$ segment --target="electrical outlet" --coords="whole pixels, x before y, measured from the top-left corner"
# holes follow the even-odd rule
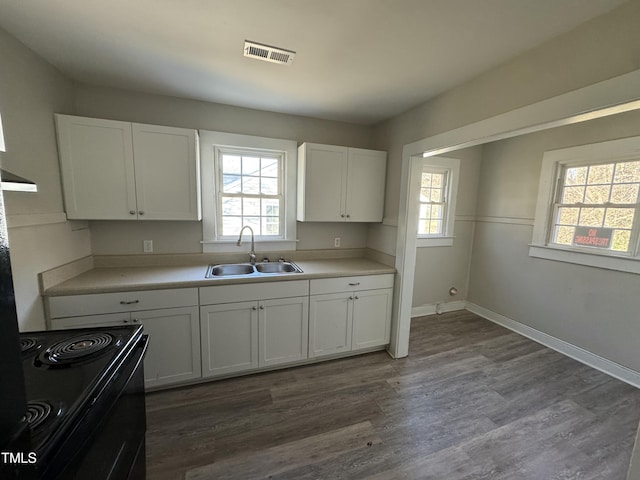
[[[334,247],[338,248],[341,247],[341,237],[335,237],[334,240]]]
[[[153,240],[144,240],[143,243],[143,252],[146,253],[152,253],[153,251]]]

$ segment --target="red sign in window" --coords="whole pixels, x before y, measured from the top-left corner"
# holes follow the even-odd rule
[[[586,246],[606,249],[610,248],[611,244],[613,229],[607,228],[585,227],[576,227],[574,236],[573,245]]]

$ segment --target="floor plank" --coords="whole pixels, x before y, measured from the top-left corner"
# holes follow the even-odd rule
[[[541,479],[624,480],[640,415],[640,391],[466,311],[413,319],[409,358],[393,360],[384,352],[147,394],[147,468],[149,480],[252,479],[356,479],[537,480]]]

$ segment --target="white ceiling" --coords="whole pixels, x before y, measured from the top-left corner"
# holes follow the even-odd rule
[[[114,87],[348,122],[371,124],[392,117],[523,52],[621,4],[626,0],[1,0],[0,5],[0,26],[76,81],[94,85]],[[291,66],[283,66],[242,57],[245,38],[298,52]]]

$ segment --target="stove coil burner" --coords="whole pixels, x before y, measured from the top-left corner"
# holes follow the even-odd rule
[[[48,418],[52,411],[52,407],[49,403],[42,401],[33,401],[27,403],[27,411],[25,417],[24,417],[31,429],[34,430],[42,423]]]
[[[38,343],[36,339],[28,337],[24,337],[26,338],[21,338],[20,342],[21,344],[21,351],[22,353],[26,353],[36,347]]]
[[[114,337],[107,333],[88,333],[83,335],[78,336],[61,341],[50,347],[46,351],[43,360],[51,364],[59,364],[70,363],[74,361],[97,353],[105,349],[114,342]]]

